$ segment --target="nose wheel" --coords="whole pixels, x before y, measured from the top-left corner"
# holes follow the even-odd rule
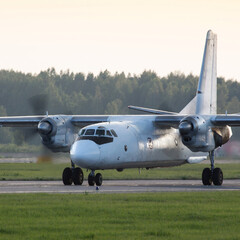
[[[101,173],[97,173],[95,177],[95,173],[96,172],[92,171],[91,172],[88,176],[88,182],[89,186],[94,186],[96,184],[97,186],[101,186],[102,185],[102,181],[103,181],[102,175]]]
[[[219,168],[214,168],[214,150],[209,153],[211,165],[211,169],[209,168],[205,168],[202,173],[202,181],[203,185],[211,185],[213,182],[213,184],[218,186],[222,185],[223,181],[223,173],[221,169]]]

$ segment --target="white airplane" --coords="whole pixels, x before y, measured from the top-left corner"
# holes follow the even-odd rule
[[[71,185],[73,181],[75,185],[81,185],[84,178],[82,168],[91,170],[88,179],[89,185],[102,186],[102,176],[100,172],[95,175],[95,170],[114,169],[121,171],[127,168],[143,168],[168,167],[176,166],[188,163],[198,163],[206,159],[209,154],[211,167],[203,169],[202,176],[202,181],[204,185],[222,185],[223,179],[222,169],[214,167],[214,150],[226,143],[232,135],[231,126],[240,126],[240,115],[236,114],[226,115],[216,115],[217,103],[217,80],[216,76],[217,56],[217,36],[210,29],[207,34],[202,64],[201,72],[198,84],[196,95],[180,113],[170,112],[133,106],[128,108],[150,113],[150,115],[70,115],[34,116],[4,117],[0,117],[0,125],[4,127],[35,127],[42,138],[42,143],[54,152],[70,152],[71,167],[65,168],[62,175],[62,180],[65,185]]]

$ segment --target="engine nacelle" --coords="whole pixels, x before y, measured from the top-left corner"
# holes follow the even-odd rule
[[[183,144],[188,147],[191,151],[196,152],[200,151],[203,152],[209,152],[220,146],[221,146],[227,142],[230,138],[232,136],[232,132],[230,127],[229,126],[217,127],[212,127],[212,126],[209,121],[205,120],[202,116],[194,115],[196,116],[189,116],[185,118],[180,122],[179,127],[179,131],[181,135]]]
[[[75,136],[74,130],[72,126],[69,122],[70,117],[66,116],[62,116],[58,115],[60,116],[55,116],[47,117],[40,121],[38,125],[38,131],[42,139],[42,143],[47,147],[53,151],[56,152],[69,152],[70,148],[73,143],[75,139],[76,134]]]
[[[179,127],[179,131],[181,135],[183,144],[188,147],[191,151],[196,152],[200,151],[204,152],[208,152],[214,149],[215,149],[215,145],[214,136],[212,130],[208,126],[205,119],[200,116],[197,115],[193,116],[189,116],[185,118],[180,122]]]

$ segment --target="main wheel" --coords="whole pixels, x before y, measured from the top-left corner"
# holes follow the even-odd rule
[[[211,185],[212,183],[212,178],[211,174],[212,176],[210,168],[205,168],[202,173],[202,181],[203,185]]]
[[[73,181],[75,185],[82,185],[84,178],[83,172],[81,168],[78,167],[74,169],[73,172]]]
[[[97,186],[101,186],[102,184],[103,179],[102,178],[102,174],[101,173],[97,173],[95,177],[95,181]]]
[[[219,168],[215,168],[213,172],[213,177],[212,177],[214,185],[218,185],[218,186],[222,185],[223,181],[223,173],[221,169]]]
[[[95,176],[94,175],[90,173],[88,176],[88,182],[89,186],[94,186],[95,182]]]
[[[73,181],[72,176],[72,170],[68,167],[64,169],[62,176],[62,180],[65,186],[66,185],[71,185]]]

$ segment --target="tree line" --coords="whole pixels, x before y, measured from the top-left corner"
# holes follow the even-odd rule
[[[44,114],[46,111],[50,114],[135,114],[139,113],[128,109],[127,105],[134,105],[170,111],[178,112],[195,96],[197,87],[198,77],[191,74],[187,75],[177,72],[171,73],[167,76],[161,77],[152,71],[145,71],[139,75],[120,73],[112,74],[106,70],[101,72],[96,76],[91,73],[86,74],[82,73],[73,73],[69,71],[62,71],[58,74],[54,68],[50,68],[45,71],[42,71],[38,74],[34,74],[3,70],[0,71],[0,116],[6,116]],[[218,97],[217,101],[218,113],[236,113],[240,112],[240,84],[236,81],[217,78],[218,92]],[[16,143],[21,144],[26,141],[25,133],[20,130],[4,129],[0,129],[0,143]],[[38,95],[37,108],[33,100]]]

